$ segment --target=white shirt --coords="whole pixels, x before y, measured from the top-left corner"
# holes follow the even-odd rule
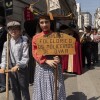
[[[18,65],[20,69],[21,68],[25,68],[27,66],[29,58],[29,49],[27,41],[27,38],[23,36],[19,38],[18,38],[16,42],[12,37],[10,40],[10,47],[9,45],[10,49],[10,54],[9,59],[11,60],[9,64],[9,66],[10,68],[16,66],[14,65]],[[1,68],[6,68],[6,64],[7,60],[6,61],[7,55],[6,57],[7,53],[7,49],[6,51],[7,45],[7,41],[6,43],[5,41],[2,55],[1,64]],[[13,63],[14,66],[12,66]]]
[[[93,34],[88,33],[84,33],[81,38],[82,39],[86,34],[86,36],[90,36],[90,37],[93,41]]]

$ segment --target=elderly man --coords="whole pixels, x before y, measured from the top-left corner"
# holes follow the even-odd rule
[[[87,60],[87,68],[90,69],[91,67],[91,55],[92,51],[91,53],[92,47],[93,34],[91,34],[91,28],[92,30],[91,26],[87,26],[86,28],[85,26],[85,30],[86,32],[82,35],[81,39],[82,47],[82,55],[83,59],[82,57],[83,65],[84,68],[85,66],[85,57]]]
[[[28,46],[27,39],[25,36],[22,36],[21,29],[21,24],[19,22],[15,21],[12,21],[7,24],[8,31],[11,37],[10,39],[9,48],[10,48],[9,52],[10,50],[9,55],[10,55],[9,58],[10,59],[9,68],[11,69],[10,76],[11,87],[14,99],[15,100],[22,100],[23,97],[23,100],[30,100],[28,85],[28,79],[27,66],[29,58],[28,50]],[[6,51],[7,43],[5,42],[3,49],[2,57],[1,66],[0,73],[4,73],[5,72],[6,64]]]

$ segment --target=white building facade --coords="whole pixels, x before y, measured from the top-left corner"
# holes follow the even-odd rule
[[[92,26],[92,14],[91,16],[90,12],[82,12],[82,14],[84,18],[84,26],[88,26],[88,25]]]
[[[79,30],[83,30],[84,28],[84,18],[81,12],[81,6],[78,2],[77,5],[77,9],[78,21],[78,28]]]
[[[97,8],[95,13],[94,16],[95,17],[94,20],[94,27],[97,28],[99,33],[100,33],[100,7],[98,8]]]

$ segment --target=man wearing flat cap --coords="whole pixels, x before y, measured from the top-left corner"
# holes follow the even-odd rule
[[[87,68],[90,69],[91,65],[91,55],[92,51],[91,53],[92,47],[93,34],[91,34],[91,25],[90,27],[89,25],[85,27],[85,32],[82,36],[81,38],[82,48],[82,55],[83,59],[82,57],[83,63],[83,67],[85,67],[85,57],[87,61]]]
[[[9,58],[10,60],[9,65],[9,69],[11,69],[10,76],[10,80],[12,91],[13,96],[14,100],[22,100],[23,97],[23,100],[30,100],[29,90],[28,85],[28,75],[27,70],[28,72],[27,66],[29,58],[28,49],[29,49],[28,47],[27,38],[24,36],[22,36],[21,29],[21,24],[17,21],[12,21],[7,23],[8,33],[9,33],[11,37],[9,41],[10,41],[9,44],[9,56],[10,54]],[[6,52],[7,42],[5,42],[3,49],[2,57],[1,66],[0,73],[4,73],[5,72],[6,64]]]

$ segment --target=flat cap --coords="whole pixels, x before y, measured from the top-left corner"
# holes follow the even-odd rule
[[[22,25],[17,21],[12,21],[7,23],[7,27],[19,26]]]

